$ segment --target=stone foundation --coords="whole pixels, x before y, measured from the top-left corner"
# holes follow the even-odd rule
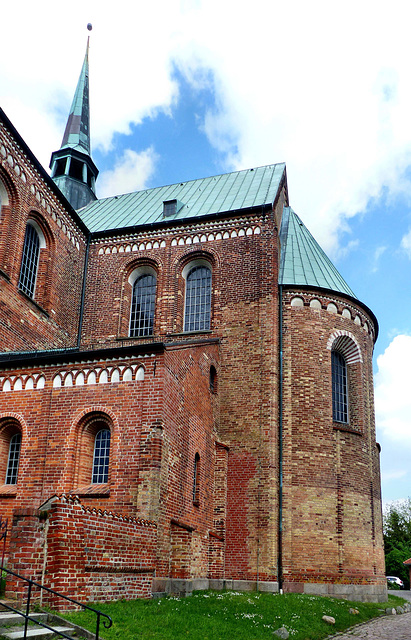
[[[285,593],[300,593],[333,597],[341,599],[363,602],[386,602],[388,597],[386,585],[369,585],[347,584],[317,583],[298,583],[284,582],[283,587]]]

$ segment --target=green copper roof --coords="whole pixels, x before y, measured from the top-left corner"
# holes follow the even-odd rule
[[[80,75],[70,111],[62,142],[61,148],[68,148],[75,149],[90,156],[91,148],[90,144],[89,107],[89,67],[88,60],[89,42],[88,40],[85,56]]]
[[[82,220],[93,233],[155,223],[180,221],[185,219],[199,217],[272,204],[275,200],[285,171],[285,164],[281,163],[212,177],[199,179],[162,187],[154,188],[123,195],[97,200],[89,204],[78,212]],[[174,214],[164,216],[164,202],[177,201]]]
[[[281,248],[281,255],[279,283],[283,285],[303,285],[323,288],[356,297],[351,289],[297,215],[290,207],[285,207],[283,215],[280,234]]]

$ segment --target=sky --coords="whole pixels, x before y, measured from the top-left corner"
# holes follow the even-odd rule
[[[100,170],[96,193],[101,197],[279,162],[286,162],[290,203],[363,303],[372,309],[379,321],[379,334],[374,353],[374,369],[377,439],[381,445],[382,493],[384,503],[411,497],[411,40],[409,36],[411,5],[408,1],[350,0],[340,3],[324,0],[254,0],[251,4],[230,0],[159,0],[155,2],[74,0],[67,3],[44,0],[6,3],[1,12],[0,105],[44,167],[48,168],[51,152],[59,148],[86,49],[88,22],[94,26],[90,36],[90,92],[93,159]]]

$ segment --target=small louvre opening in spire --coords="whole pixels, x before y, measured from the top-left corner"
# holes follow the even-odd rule
[[[65,175],[65,171],[67,159],[66,158],[62,158],[57,160],[53,177],[57,177]]]
[[[70,164],[69,172],[69,176],[81,181],[83,181],[83,163],[76,159],[72,158]]]

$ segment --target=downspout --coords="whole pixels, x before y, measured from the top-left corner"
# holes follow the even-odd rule
[[[282,576],[283,568],[282,538],[283,528],[283,322],[282,301],[283,287],[279,284],[279,436],[279,448],[278,452],[279,460],[279,511],[278,542],[278,557],[277,572],[279,591],[281,594],[283,582]]]
[[[85,297],[86,285],[86,281],[88,266],[89,249],[90,245],[91,235],[90,232],[87,237],[84,266],[83,275],[83,279],[81,297],[80,311],[79,318],[78,332],[77,341],[77,348],[80,349],[82,329],[84,312]]]

